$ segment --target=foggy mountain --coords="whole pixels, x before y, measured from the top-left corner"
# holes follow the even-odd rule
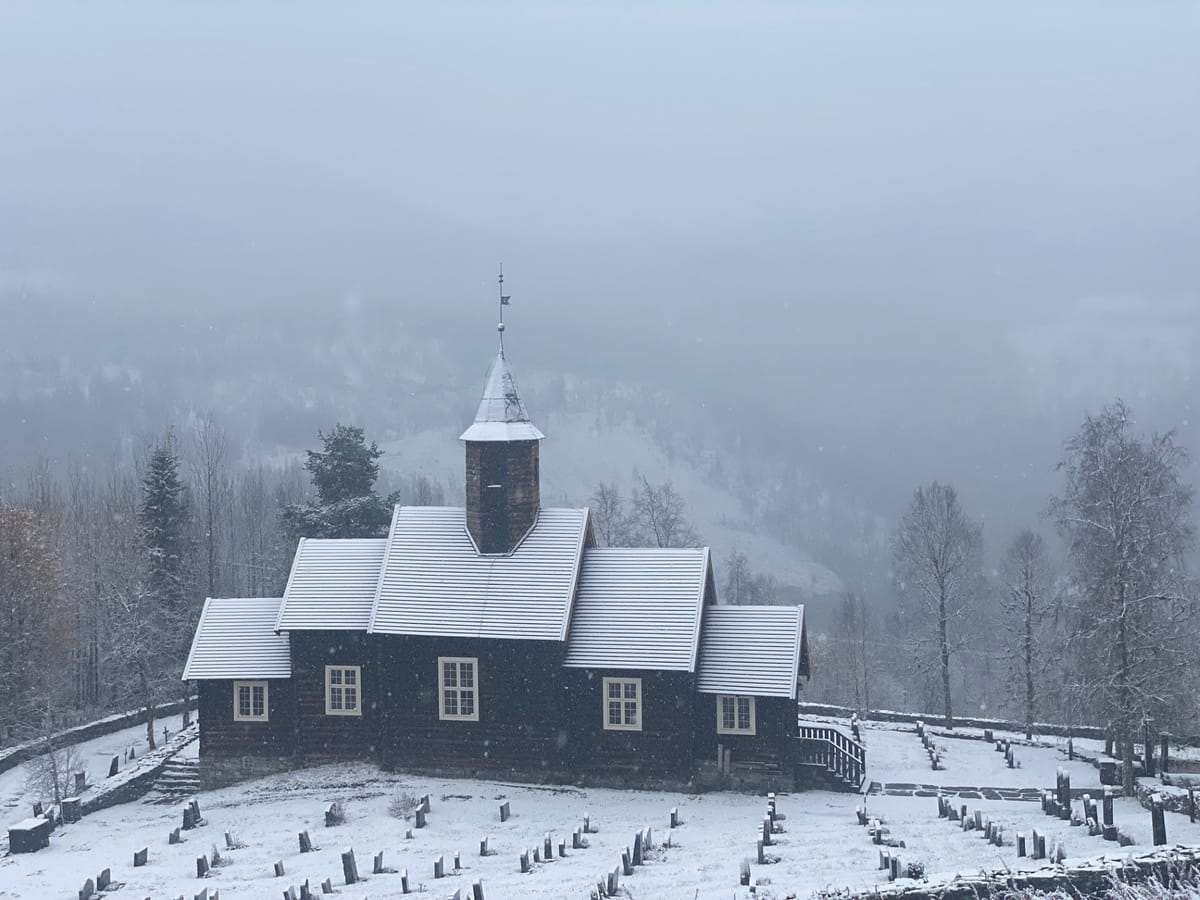
[[[1198,66],[1184,3],[1145,17],[1116,5],[1070,3],[1017,16],[941,3],[814,5],[758,2],[729,17],[719,5],[561,9],[529,4],[405,12],[368,4],[342,16],[318,5],[246,5],[232,30],[183,9],[131,3],[103,13],[80,8],[70,30],[36,5],[16,5],[0,43],[0,121],[21,139],[0,141],[0,465],[11,470],[35,458],[130,453],[142,438],[211,408],[252,455],[297,454],[335,421],[360,423],[389,450],[388,466],[453,472],[461,460],[453,440],[470,416],[495,342],[496,266],[503,259],[513,300],[508,345],[532,415],[546,430],[547,491],[577,504],[600,478],[628,480],[635,468],[678,481],[707,541],[742,545],[784,582],[877,583],[887,562],[881,539],[917,483],[952,481],[994,547],[1018,526],[1034,524],[1054,488],[1061,443],[1087,412],[1124,396],[1143,430],[1174,428],[1195,452],[1200,349],[1200,116],[1194,115]]]

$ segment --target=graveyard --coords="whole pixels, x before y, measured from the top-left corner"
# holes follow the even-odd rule
[[[869,754],[865,794],[807,791],[766,796],[731,792],[677,793],[531,785],[386,773],[364,762],[291,771],[169,802],[156,795],[102,809],[54,829],[45,848],[0,857],[0,898],[77,897],[89,881],[97,896],[188,898],[319,896],[323,887],[351,898],[393,898],[410,893],[435,898],[583,898],[608,895],[642,897],[807,897],[824,890],[866,891],[925,878],[934,883],[991,870],[1031,871],[1061,861],[1068,865],[1103,856],[1119,859],[1155,849],[1153,815],[1134,798],[1105,798],[1097,768],[1085,759],[1069,759],[1065,738],[1042,738],[1028,744],[1017,735],[960,729],[951,738],[941,729],[901,723],[862,723],[861,733]],[[1200,845],[1200,825],[1181,812],[1163,814],[1166,845]],[[5,774],[4,832],[33,815],[14,784],[15,771]],[[92,749],[97,763],[127,736],[113,736]],[[180,753],[195,756],[195,741]]]

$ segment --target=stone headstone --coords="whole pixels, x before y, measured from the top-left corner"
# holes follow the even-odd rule
[[[143,848],[134,852],[133,863],[134,867],[141,867],[146,865],[148,860],[148,848]]]

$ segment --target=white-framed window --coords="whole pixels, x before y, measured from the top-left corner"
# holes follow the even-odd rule
[[[717,734],[737,734],[752,735],[756,734],[756,721],[755,698],[751,696],[717,695]]]
[[[247,722],[267,722],[269,717],[268,706],[268,683],[264,681],[233,681],[234,721]]]
[[[621,730],[642,731],[642,678],[616,678],[605,677],[602,684],[604,708],[604,730]]]
[[[478,669],[478,659],[461,657],[438,657],[439,718],[443,720],[466,721],[479,722]]]
[[[362,709],[361,682],[361,666],[340,666],[326,665],[325,670],[325,687],[326,715],[360,716]]]

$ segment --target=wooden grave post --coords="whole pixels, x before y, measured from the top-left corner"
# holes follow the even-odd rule
[[[433,876],[436,880],[445,877],[444,864],[444,855],[441,855],[434,860]]]
[[[133,858],[133,865],[135,868],[145,866],[148,860],[148,846],[139,850],[135,851]]]
[[[1150,800],[1150,809],[1152,821],[1153,840],[1154,846],[1161,846],[1167,843],[1163,798],[1161,794],[1154,794]]]
[[[501,823],[506,822],[510,816],[510,805],[508,800],[499,805],[499,814]]]

